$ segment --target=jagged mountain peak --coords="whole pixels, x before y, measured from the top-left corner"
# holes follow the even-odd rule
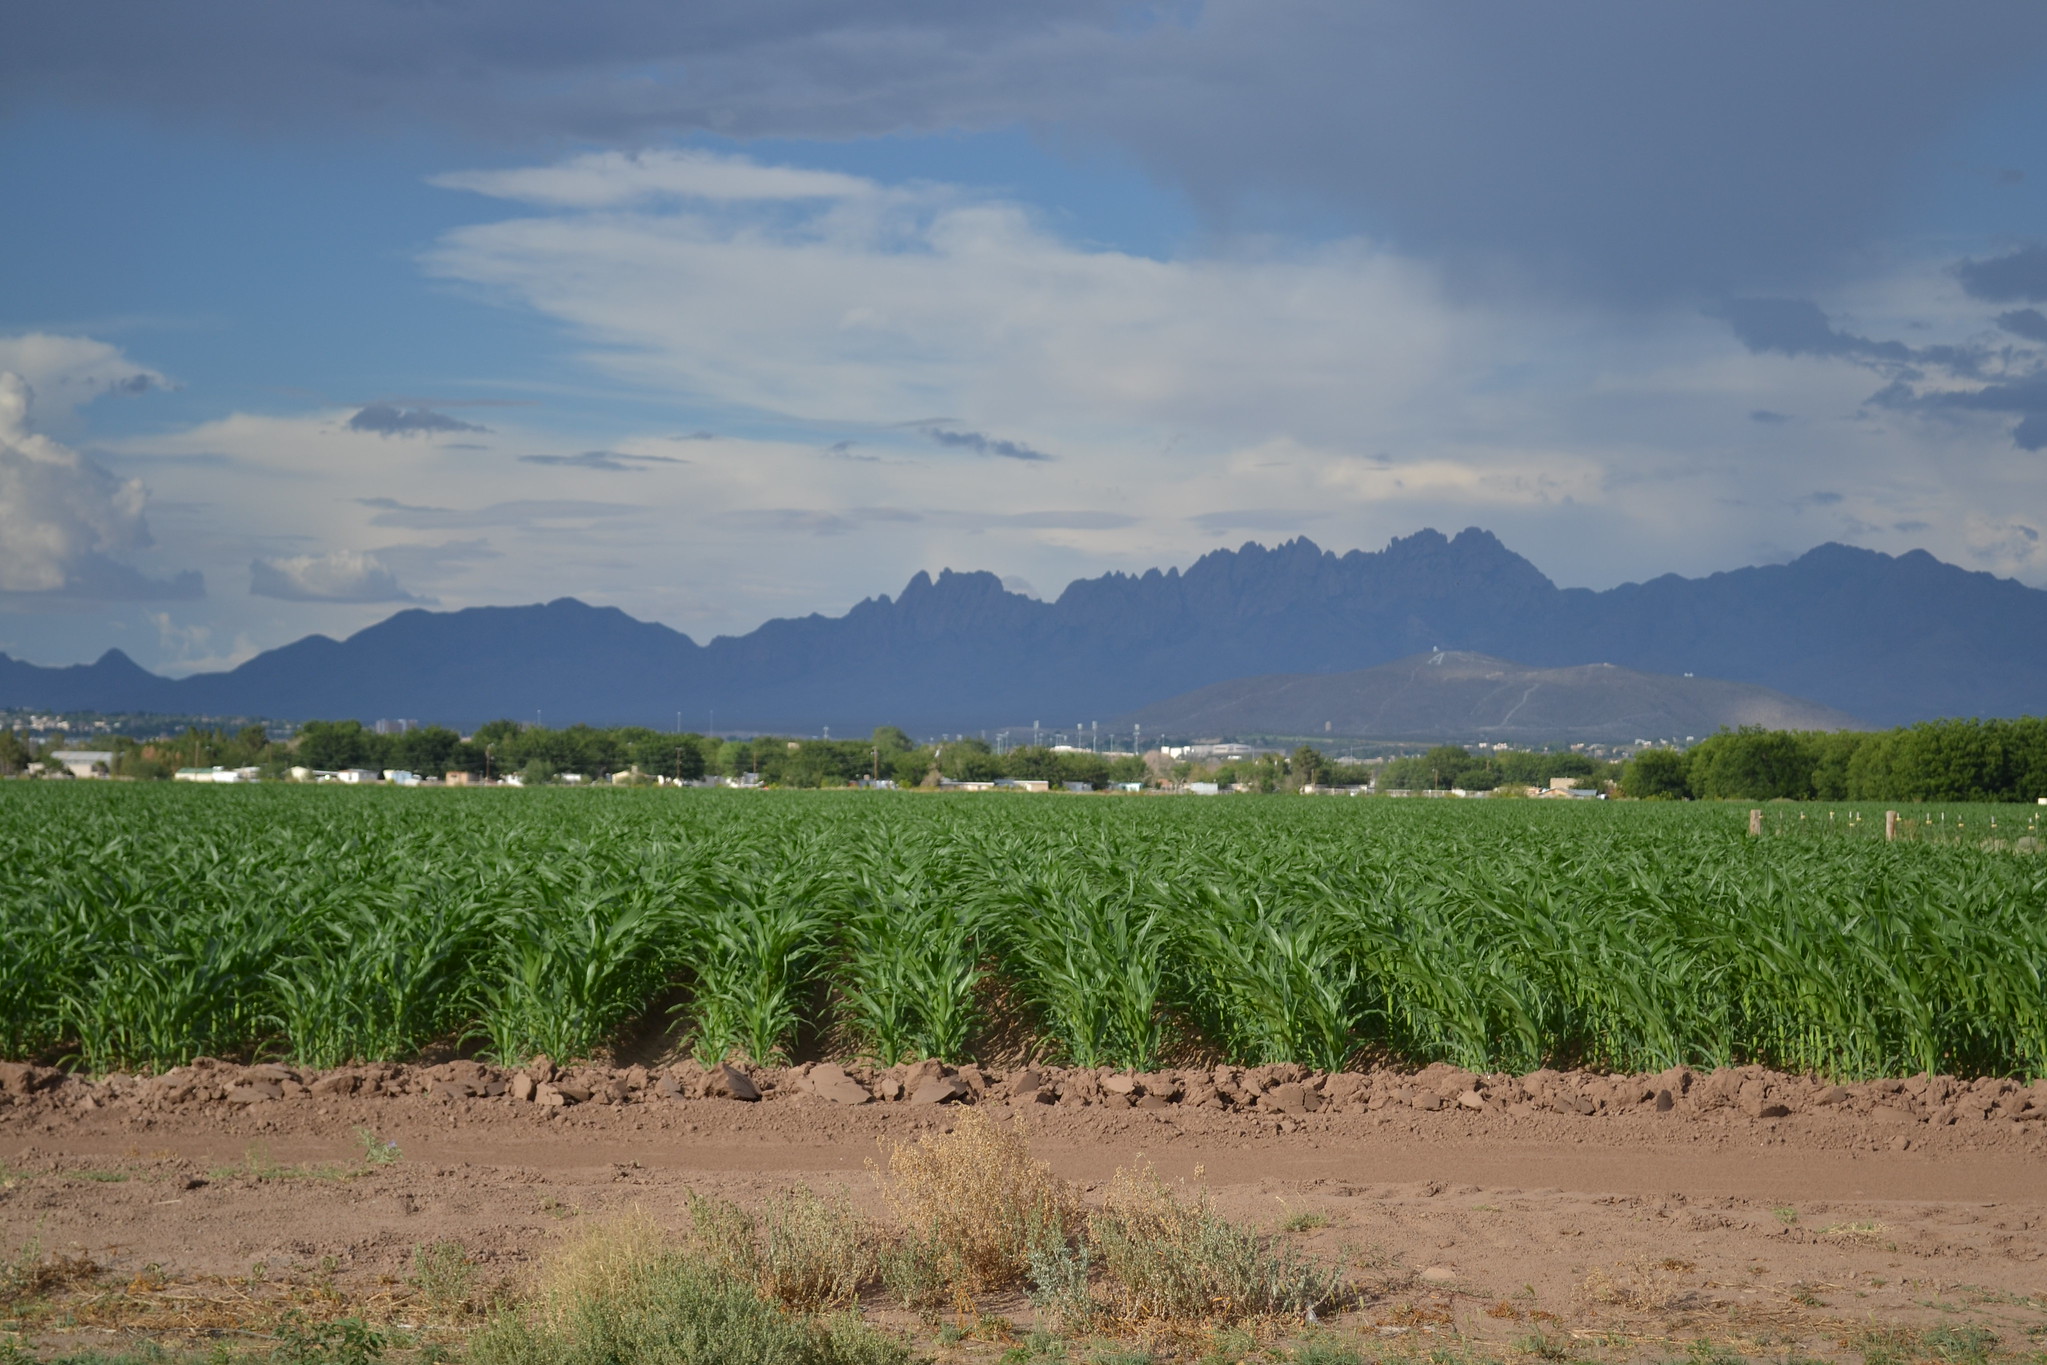
[[[1360,671],[1438,647],[1546,669],[1600,659],[1638,671],[1761,684],[1886,725],[1938,715],[2009,714],[2047,709],[2047,593],[1912,553],[1900,557],[1829,543],[1786,563],[1689,579],[1670,575],[1605,591],[1562,589],[1488,531],[1470,526],[1450,537],[1428,527],[1372,550],[1327,551],[1307,537],[1212,551],[1185,567],[1075,579],[1050,603],[1009,591],[987,570],[917,572],[897,597],[870,597],[842,615],[786,618],[700,646],[671,628],[568,596],[540,604],[439,611],[410,607],[340,642],[311,635],[231,670],[172,681],[149,674],[116,650],[90,665],[47,670],[0,657],[0,705],[309,717],[407,715],[461,725],[538,711],[555,721],[674,724],[677,711],[736,730],[901,724],[920,731],[969,730],[1040,716],[1108,718],[1215,682],[1277,672],[1330,674]]]

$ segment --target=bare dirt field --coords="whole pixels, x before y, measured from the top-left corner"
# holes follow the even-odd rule
[[[699,1068],[505,1072],[455,1061],[435,1068],[378,1067],[323,1074],[202,1063],[161,1077],[83,1081],[11,1066],[0,1077],[0,1251],[13,1255],[15,1304],[0,1311],[38,1354],[112,1348],[141,1337],[176,1346],[263,1335],[283,1313],[354,1313],[432,1333],[461,1327],[419,1249],[460,1244],[464,1300],[480,1304],[582,1226],[635,1206],[671,1228],[685,1225],[687,1192],[721,1194],[745,1204],[797,1183],[846,1192],[861,1209],[883,1216],[875,1171],[890,1144],[947,1129],[965,1103],[1027,1127],[1033,1152],[1088,1194],[1137,1164],[1210,1192],[1221,1211],[1346,1268],[1364,1293],[1322,1332],[1368,1354],[1667,1359],[1711,1350],[1852,1360],[2034,1358],[2047,1352],[2047,1087],[1925,1078],[1842,1087],[1754,1070],[1618,1078],[1579,1073],[1478,1077],[1451,1068],[1324,1077],[1289,1068],[1117,1077],[1098,1072],[811,1069],[707,1074]],[[975,1320],[929,1323],[873,1305],[939,1359],[996,1359],[1032,1324],[1031,1304],[1020,1296],[981,1305]]]

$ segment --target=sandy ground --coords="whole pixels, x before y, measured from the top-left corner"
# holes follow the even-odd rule
[[[1051,1104],[990,1076],[967,1097],[998,1117],[1022,1116],[1036,1154],[1090,1193],[1137,1162],[1208,1188],[1222,1210],[1349,1268],[1372,1293],[1334,1329],[1397,1353],[1450,1342],[1485,1353],[1667,1358],[1703,1338],[1752,1355],[1791,1352],[1853,1360],[1870,1329],[1987,1329],[2009,1354],[2047,1353],[2047,1120],[2047,1088],[1933,1106],[1941,1087],[1829,1089],[1797,1078],[1685,1076],[1677,1101],[1659,1109],[1655,1081],[1563,1077],[1537,1086],[1438,1069],[1435,1088],[1478,1098],[1427,1109],[1428,1079],[1387,1075],[1353,1083],[1349,1101],[1294,1113],[1186,1102],[1135,1108],[1135,1096]],[[642,1072],[609,1103],[543,1103],[434,1084],[431,1073],[383,1072],[385,1093],[312,1093],[310,1075],[282,1080],[279,1099],[208,1100],[205,1085],[164,1103],[177,1078],[96,1087],[13,1084],[0,1117],[0,1253],[34,1242],[44,1254],[87,1259],[97,1270],[53,1290],[27,1338],[39,1349],[73,1350],[139,1333],[169,1340],[256,1321],[233,1303],[368,1304],[394,1322],[424,1315],[410,1286],[415,1247],[459,1242],[483,1283],[509,1282],[592,1218],[633,1206],[680,1227],[689,1190],[749,1201],[792,1183],[842,1189],[878,1216],[882,1207],[871,1166],[887,1146],[955,1123],[956,1106],[905,1101],[844,1105],[814,1096],[797,1073],[767,1074],[764,1103],[666,1093]],[[993,1358],[1003,1348],[999,1326],[968,1340],[924,1343],[942,1357]],[[224,1068],[185,1074],[227,1090],[248,1077]],[[988,1307],[1024,1329],[1029,1305],[1013,1300]],[[1556,1098],[1574,1088],[1601,1096],[1590,1114]],[[1716,1088],[1746,1101],[1707,1105]]]

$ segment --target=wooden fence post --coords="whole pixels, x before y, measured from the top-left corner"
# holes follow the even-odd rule
[[[1888,810],[1885,814],[1885,837],[1887,841],[1895,841],[1897,835],[1898,819],[1898,812],[1894,810]]]
[[[1754,836],[1760,836],[1763,831],[1763,811],[1759,809],[1752,809],[1749,813],[1749,835]]]

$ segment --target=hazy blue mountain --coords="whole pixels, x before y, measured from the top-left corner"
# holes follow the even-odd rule
[[[1683,740],[1745,725],[1794,730],[1837,730],[1863,728],[1853,715],[1760,686],[1709,678],[1647,673],[1606,663],[1540,669],[1470,652],[1440,650],[1355,672],[1264,675],[1218,683],[1142,708],[1118,726],[1135,721],[1151,734],[1331,736],[1543,744]]]
[[[1052,603],[1006,592],[990,572],[917,574],[899,596],[864,600],[843,616],[775,620],[746,635],[698,644],[679,632],[570,599],[532,606],[401,612],[342,641],[312,635],[225,672],[172,681],[152,676],[115,650],[89,666],[47,670],[0,657],[0,705],[307,717],[412,717],[466,727],[493,717],[673,726],[757,729],[861,731],[884,721],[926,733],[1041,721],[1053,728],[1112,718],[1213,683],[1263,674],[1354,672],[1434,649],[1466,650],[1544,667],[1606,662],[1653,673],[1686,673],[1770,687],[1885,725],[1945,715],[2009,715],[2047,711],[2047,592],[1945,564],[1918,550],[1899,557],[1830,544],[1788,563],[1688,579],[1672,576],[1604,591],[1560,588],[1482,529],[1448,537],[1427,529],[1372,552],[1327,553],[1306,540],[1212,552],[1186,569],[1076,580]]]

